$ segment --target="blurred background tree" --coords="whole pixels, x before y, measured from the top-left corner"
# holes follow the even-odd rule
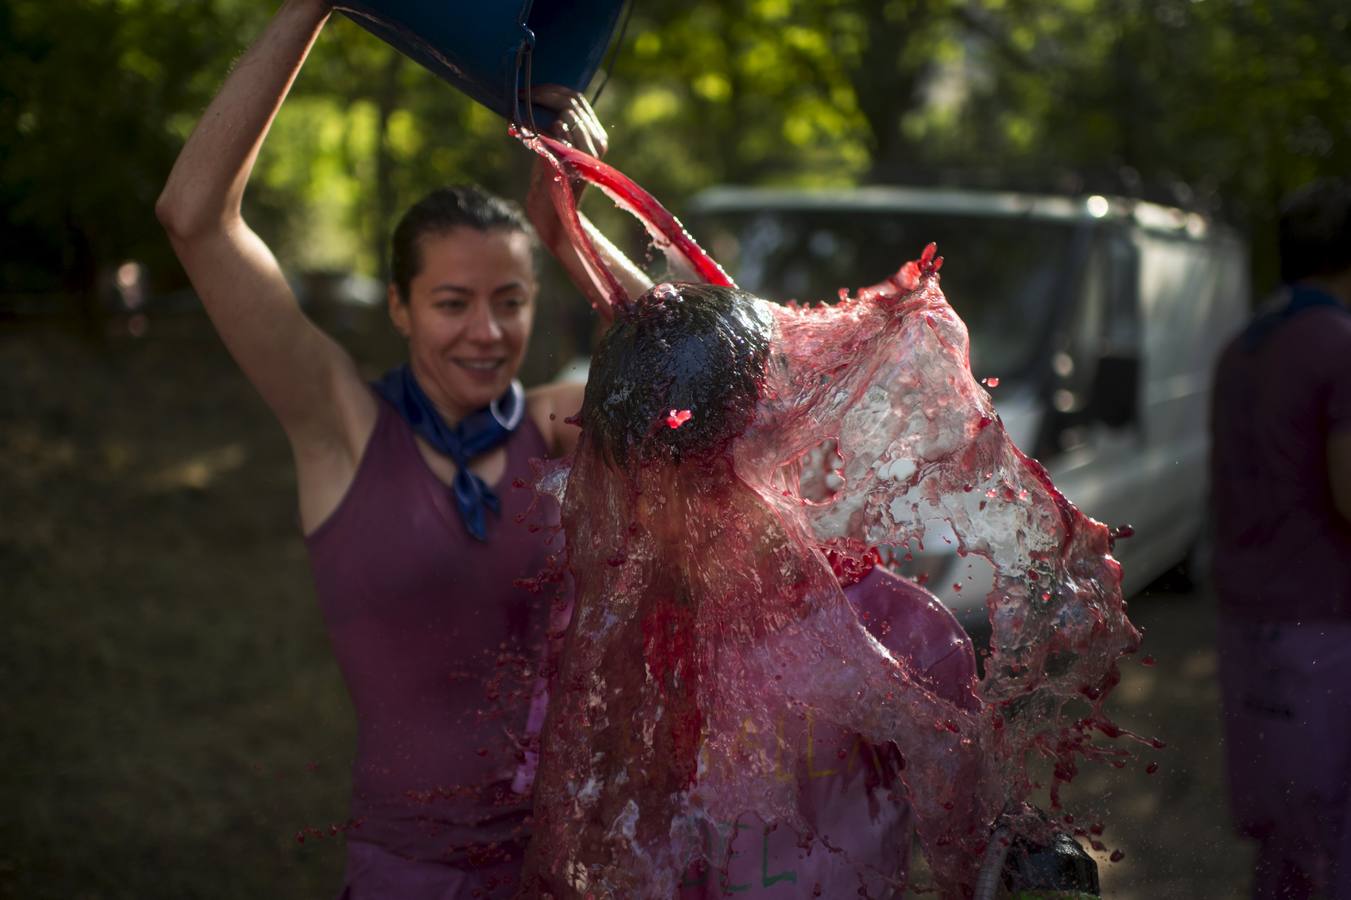
[[[0,226],[0,275],[3,291],[58,291],[74,300],[74,312],[89,315],[99,268],[123,259],[140,258],[167,265],[167,248],[155,232],[151,206],[179,144],[174,126],[183,114],[199,108],[232,53],[216,36],[237,33],[248,25],[226,2],[196,6],[129,1],[68,4],[21,2],[0,5],[0,203],[6,211]]]
[[[1350,170],[1351,14],[1340,0],[899,0],[753,0],[702,4],[638,1],[599,108],[612,133],[612,160],[676,208],[690,193],[714,183],[850,184],[866,181],[971,183],[1115,191],[1218,211],[1254,238],[1256,283],[1271,283],[1271,207],[1285,190],[1314,176]],[[38,295],[85,318],[96,314],[99,277],[125,259],[143,260],[160,288],[183,285],[152,213],[153,201],[183,138],[235,57],[263,24],[273,5],[252,0],[67,0],[11,0],[0,8],[0,202],[7,209],[0,238],[0,293]],[[495,118],[343,18],[334,17],[277,123],[248,196],[249,218],[294,269],[350,269],[379,277],[390,222],[405,205],[432,185],[468,178],[520,197],[529,161]]]

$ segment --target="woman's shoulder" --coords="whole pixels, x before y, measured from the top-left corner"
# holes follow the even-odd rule
[[[579,382],[555,382],[533,388],[527,392],[527,410],[542,436],[551,456],[561,456],[570,453],[576,444],[580,433],[580,426],[568,421],[577,415],[581,408],[585,385]]]

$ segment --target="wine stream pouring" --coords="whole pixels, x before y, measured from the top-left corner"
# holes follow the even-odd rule
[[[1140,634],[1127,619],[1109,529],[1079,512],[1051,483],[1044,469],[1013,445],[969,366],[966,328],[941,293],[934,246],[888,279],[827,306],[783,306],[744,294],[657,201],[613,168],[549,138],[516,132],[558,172],[551,193],[567,234],[588,265],[590,301],[612,324],[594,359],[576,455],[544,474],[542,488],[558,497],[577,594],[545,731],[536,794],[536,825],[523,888],[557,896],[674,897],[710,823],[736,821],[792,828],[805,848],[830,842],[799,815],[791,772],[809,750],[802,722],[828,721],[901,751],[904,792],[934,878],[946,896],[967,895],[997,819],[1014,832],[1046,838],[1045,820],[1028,805],[1034,788],[1028,757],[1047,759],[1052,813],[1081,756],[1121,764],[1132,752],[1110,740],[1131,735],[1109,721],[1103,704],[1119,678],[1116,661],[1139,648]],[[845,599],[823,550],[917,547],[934,521],[949,523],[964,553],[988,558],[996,572],[987,601],[992,628],[991,651],[974,710],[944,700],[868,634]],[[644,224],[673,267],[695,283],[663,283],[631,302],[596,252],[569,186],[578,177],[596,185]],[[844,460],[829,490],[816,483],[823,469],[803,462],[826,443]]]

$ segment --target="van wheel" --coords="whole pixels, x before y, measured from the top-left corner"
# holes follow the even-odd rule
[[[1176,590],[1192,593],[1204,593],[1210,589],[1214,548],[1212,531],[1208,518],[1201,530],[1190,543],[1187,554],[1168,575],[1173,576]]]

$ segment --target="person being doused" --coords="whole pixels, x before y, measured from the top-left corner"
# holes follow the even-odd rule
[[[962,390],[928,415],[954,427],[938,435],[894,414],[892,400],[922,412],[933,397],[914,367],[927,356],[931,376],[949,392],[965,362],[965,333],[931,277],[914,267],[837,308],[786,309],[727,287],[661,283],[620,313],[596,354],[581,414],[583,433],[563,493],[563,521],[578,598],[546,730],[535,805],[537,829],[523,884],[561,896],[672,896],[687,865],[701,856],[701,832],[727,822],[788,827],[809,850],[816,830],[804,814],[795,770],[810,747],[805,723],[814,717],[900,750],[904,790],[931,868],[947,893],[967,891],[995,816],[1021,799],[1017,740],[1005,740],[999,712],[944,695],[905,659],[893,656],[860,624],[823,552],[823,516],[845,512],[858,550],[877,544],[880,530],[899,537],[896,520],[880,523],[867,502],[868,477],[819,506],[803,501],[801,458],[824,438],[836,438],[853,463],[872,468],[899,440],[916,459],[934,459],[938,481],[1009,477],[1025,460]],[[1049,650],[1093,665],[1064,663],[1076,684],[1110,678],[1103,663],[1137,638],[1122,616],[1100,615],[1097,633],[1067,625],[1047,641]],[[1094,529],[1033,476],[1018,482],[1034,528],[1069,547]],[[1084,571],[1097,595],[1078,599],[1112,614],[1120,583],[1101,542],[1067,549],[1059,564]],[[1055,678],[1044,675],[1023,699],[1025,708],[1056,718]],[[1022,622],[1004,630],[1009,655],[1036,662]],[[985,532],[963,528],[979,551]]]

